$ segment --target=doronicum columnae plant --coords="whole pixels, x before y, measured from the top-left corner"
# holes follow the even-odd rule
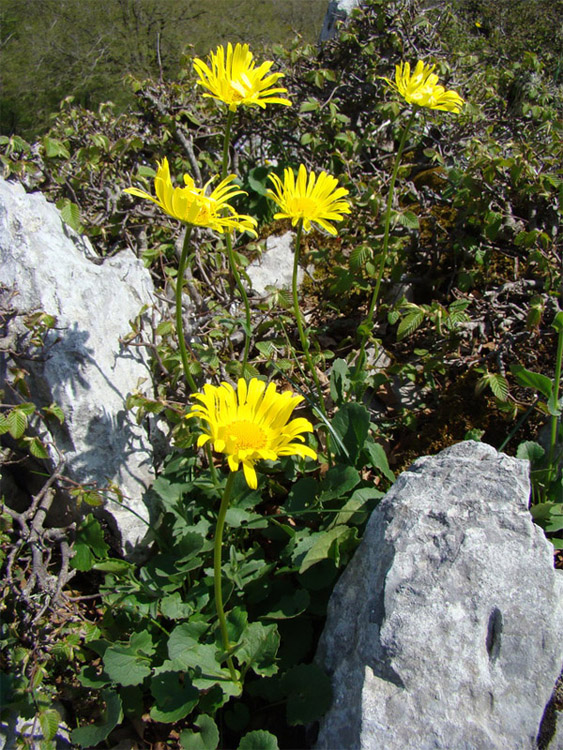
[[[282,456],[295,456],[316,460],[317,453],[304,443],[303,433],[313,432],[312,424],[303,417],[290,420],[293,410],[304,399],[290,392],[278,393],[274,382],[268,385],[254,377],[248,384],[241,378],[238,382],[237,391],[228,383],[224,382],[218,387],[206,384],[202,392],[194,394],[197,403],[193,405],[187,418],[197,417],[202,421],[203,433],[198,439],[198,446],[211,444],[216,452],[226,455],[230,472],[223,494],[217,518],[214,546],[214,583],[215,601],[226,658],[233,682],[237,683],[239,679],[230,654],[231,649],[224,610],[221,583],[221,551],[224,526],[235,475],[241,465],[248,486],[255,490],[258,485],[255,463],[261,460],[276,460]]]

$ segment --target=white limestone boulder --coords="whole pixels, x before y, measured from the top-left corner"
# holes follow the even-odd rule
[[[131,551],[146,533],[149,514],[143,498],[153,479],[152,450],[145,430],[125,408],[125,400],[142,379],[150,383],[148,359],[145,349],[126,347],[119,340],[131,331],[130,323],[153,298],[153,286],[149,273],[131,251],[125,250],[104,260],[98,258],[90,243],[64,224],[58,210],[39,193],[27,194],[20,184],[0,180],[0,283],[4,288],[4,298],[17,313],[10,325],[21,328],[21,316],[39,310],[57,316],[57,329],[49,332],[41,359],[17,363],[28,369],[32,399],[41,407],[57,402],[66,416],[63,426],[52,425],[50,437],[66,459],[65,473],[72,480],[104,487],[110,482],[117,484],[132,512],[115,503],[107,504],[111,522],[125,551]],[[0,379],[9,380],[10,353],[0,359]]]
[[[422,457],[400,476],[370,518],[362,543],[333,591],[317,658],[332,676],[335,702],[322,721],[316,749],[412,750],[532,750],[563,661],[563,573],[553,568],[553,548],[528,512],[529,490],[528,463],[502,454],[484,444],[468,441],[454,446],[433,457]]]

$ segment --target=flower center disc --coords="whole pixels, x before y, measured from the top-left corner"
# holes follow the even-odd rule
[[[307,197],[297,197],[293,199],[289,213],[300,216],[304,218],[314,216],[317,214],[318,208],[318,201]]]
[[[267,444],[267,437],[264,431],[257,425],[250,421],[242,420],[231,423],[226,429],[229,441],[233,444],[235,451],[242,450],[259,450],[265,448]]]

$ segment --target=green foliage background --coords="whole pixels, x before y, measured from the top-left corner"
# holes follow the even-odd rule
[[[111,100],[122,110],[133,102],[129,87],[123,86],[122,77],[127,73],[137,76],[172,79],[177,75],[184,52],[205,55],[212,48],[228,41],[249,43],[255,52],[276,42],[286,42],[299,32],[306,43],[316,41],[329,0],[161,0],[0,0],[0,68],[2,79],[0,98],[0,134],[16,133],[30,138],[45,130],[51,115],[64,97],[73,96],[77,104],[95,109],[100,102]]]

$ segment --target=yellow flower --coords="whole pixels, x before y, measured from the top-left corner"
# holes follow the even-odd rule
[[[291,106],[291,101],[276,95],[288,92],[286,88],[271,88],[284,75],[280,73],[268,73],[274,62],[268,60],[256,68],[248,45],[238,44],[233,48],[230,42],[225,50],[224,46],[218,46],[216,52],[210,52],[211,68],[201,59],[195,57],[193,64],[200,79],[196,82],[209,91],[203,96],[217,99],[227,104],[230,110],[235,111],[239,105],[256,106],[263,108],[268,104],[276,103]]]
[[[142,190],[134,187],[126,188],[126,193],[152,201],[172,217],[191,225],[205,227],[223,233],[233,230],[246,231],[256,235],[254,228],[257,223],[255,219],[246,215],[239,215],[229,203],[233,197],[245,192],[230,183],[236,178],[234,174],[227,176],[208,196],[206,193],[213,180],[208,181],[203,188],[197,188],[190,175],[184,174],[184,187],[173,187],[168,162],[165,157],[158,166],[155,182],[156,198]]]
[[[464,102],[462,98],[457,92],[452,90],[446,91],[444,87],[438,84],[438,76],[433,73],[435,65],[429,66],[422,61],[418,61],[412,75],[409,62],[401,63],[396,66],[395,83],[388,78],[382,77],[392,88],[402,95],[408,103],[437,110],[459,113]]]
[[[317,178],[313,172],[307,173],[305,165],[300,165],[296,179],[293,169],[285,168],[283,182],[277,175],[272,174],[268,177],[274,185],[274,190],[268,190],[267,195],[281,207],[281,212],[274,215],[275,219],[291,218],[293,227],[302,219],[305,231],[310,231],[312,221],[331,234],[336,236],[337,230],[329,221],[342,221],[342,214],[350,214],[350,207],[348,201],[343,198],[350,192],[344,188],[339,188],[337,179],[323,171]]]
[[[257,488],[257,476],[254,466],[257,461],[264,459],[274,460],[281,456],[298,456],[316,459],[315,451],[303,444],[304,439],[301,433],[312,432],[312,425],[306,418],[298,418],[288,421],[294,408],[304,399],[300,396],[295,396],[289,391],[277,393],[274,382],[267,385],[255,377],[247,384],[244,379],[239,379],[236,392],[230,384],[222,381],[221,386],[203,385],[203,393],[193,394],[199,402],[193,406],[186,418],[198,417],[206,423],[203,434],[197,440],[198,448],[210,441],[215,451],[226,454],[230,470],[237,471],[241,463],[248,486],[252,489]]]

